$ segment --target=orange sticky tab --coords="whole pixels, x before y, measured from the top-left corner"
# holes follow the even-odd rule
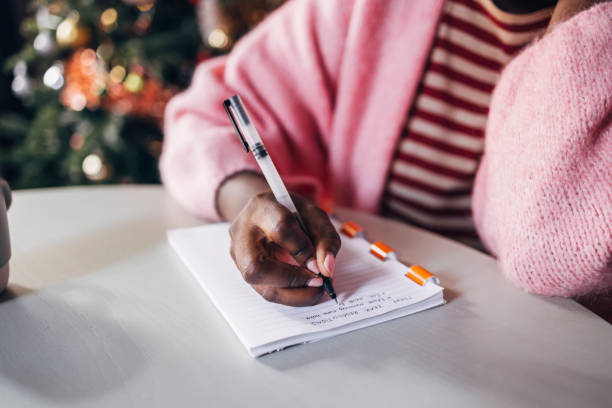
[[[333,213],[334,209],[334,204],[332,201],[326,200],[328,201],[325,201],[320,204],[320,208],[324,210],[328,215],[331,215]]]
[[[363,228],[359,225],[357,223],[350,221],[346,221],[342,226],[341,231],[346,235],[352,238],[356,236],[362,232]]]
[[[371,253],[378,258],[382,260],[385,260],[388,256],[394,252],[393,248],[392,248],[383,242],[379,241],[371,244],[370,249],[370,253]]]
[[[425,284],[428,280],[433,279],[437,281],[436,276],[431,273],[422,267],[418,265],[412,265],[408,270],[406,276],[421,286]]]

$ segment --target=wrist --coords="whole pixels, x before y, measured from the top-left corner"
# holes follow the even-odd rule
[[[232,221],[248,201],[254,196],[261,193],[271,191],[264,177],[259,173],[248,170],[235,173],[227,177],[218,187],[215,198],[215,203],[218,213],[224,221]]]

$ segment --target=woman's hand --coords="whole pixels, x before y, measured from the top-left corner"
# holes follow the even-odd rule
[[[325,212],[298,195],[292,195],[293,200],[308,230],[310,237],[301,229],[297,220],[290,211],[276,201],[272,193],[265,192],[253,196],[234,219],[230,228],[231,240],[231,255],[245,280],[263,297],[269,301],[294,306],[305,306],[315,304],[323,293],[321,278],[316,275],[320,272],[331,278],[333,274],[335,257],[340,247],[340,238]]]

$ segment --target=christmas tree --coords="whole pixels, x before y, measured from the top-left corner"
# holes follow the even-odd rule
[[[267,13],[281,4],[283,0],[202,0],[198,2],[186,0],[34,0],[31,4],[31,16],[22,22],[22,33],[27,43],[22,50],[5,62],[5,69],[13,71],[12,89],[26,107],[26,114],[5,114],[0,117],[0,137],[4,146],[0,154],[1,171],[13,188],[24,188],[73,184],[125,182],[148,183],[158,182],[157,159],[161,151],[163,111],[169,99],[188,85],[194,68],[198,61],[229,51],[237,39],[261,20]]]

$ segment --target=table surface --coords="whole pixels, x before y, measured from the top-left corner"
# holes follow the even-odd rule
[[[340,214],[364,224],[371,240],[384,238],[405,259],[421,263],[441,276],[448,305],[312,344],[298,346],[257,359],[250,358],[235,335],[166,242],[165,230],[203,223],[183,212],[159,186],[125,186],[54,189],[16,192],[9,214],[13,251],[9,289],[0,302],[0,399],[6,407],[68,406],[91,407],[123,406],[298,407],[320,405],[333,406],[461,406],[612,407],[612,326],[571,300],[531,296],[503,281],[492,257],[404,224],[346,210]]]

